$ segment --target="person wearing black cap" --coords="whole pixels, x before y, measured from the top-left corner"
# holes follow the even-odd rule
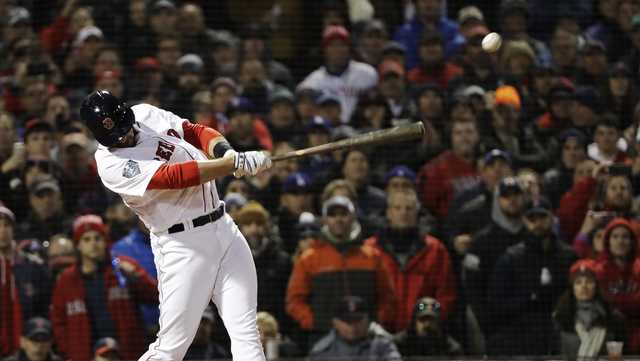
[[[300,145],[304,134],[301,123],[297,120],[294,96],[287,88],[277,86],[269,95],[269,109],[268,113],[267,124],[272,135],[274,142],[292,142],[293,144]]]
[[[53,342],[53,335],[51,323],[47,319],[40,317],[35,317],[30,319],[24,324],[22,334],[20,338],[20,349],[14,354],[1,360],[4,361],[62,361],[63,359],[52,351]]]
[[[470,247],[461,260],[465,281],[463,286],[468,301],[482,328],[485,333],[491,331],[492,317],[487,301],[487,288],[496,260],[507,248],[519,242],[524,232],[521,218],[524,204],[524,192],[516,177],[507,177],[501,180],[493,197],[492,207],[490,213],[490,221],[487,226],[473,236]]]
[[[64,211],[64,205],[62,197],[62,190],[58,181],[49,175],[44,175],[32,181],[28,188],[28,192],[29,209],[28,214],[19,224],[16,231],[17,239],[33,238],[43,242],[49,239],[53,234],[66,233],[70,224],[70,220]]]
[[[176,33],[176,24],[177,20],[176,7],[173,1],[169,0],[157,0],[150,4],[149,11],[149,25],[153,36],[157,38],[162,36],[171,35]]]
[[[441,316],[441,304],[435,299],[431,297],[422,297],[416,301],[412,311],[411,323],[406,330],[393,336],[394,340],[403,356],[407,357],[426,356],[439,356],[446,357],[461,356],[463,351],[461,345],[448,334],[444,323]]]
[[[567,288],[567,281],[570,267],[576,260],[575,254],[570,246],[558,239],[553,229],[554,217],[548,200],[541,199],[536,202],[529,202],[521,220],[525,226],[525,231],[518,243],[508,248],[498,259],[492,274],[488,289],[488,303],[492,318],[491,331],[487,335],[487,354],[492,355],[512,355],[516,354],[539,355],[549,355],[558,353],[558,345],[551,317],[552,312],[558,299]]]
[[[401,356],[391,336],[378,324],[370,320],[370,309],[367,304],[360,296],[346,296],[337,302],[333,310],[332,323],[332,330],[312,346],[309,356],[312,361],[346,358],[358,358],[383,361],[400,360]]]
[[[605,85],[608,68],[608,62],[606,48],[602,43],[595,40],[589,39],[582,47],[580,53],[582,62],[579,65],[579,70],[576,79],[576,83],[586,86],[590,86],[601,89]]]
[[[547,96],[546,108],[546,112],[535,120],[536,130],[543,142],[563,131],[571,127],[571,111],[572,105],[575,99],[575,88],[573,84],[565,78],[562,78],[551,87]]]
[[[595,127],[600,120],[600,116],[604,109],[602,99],[600,94],[596,88],[589,86],[585,86],[583,87],[577,87],[575,94],[575,101],[572,103],[570,116],[572,125],[588,137],[591,138]]]
[[[358,60],[362,61],[375,67],[380,63],[383,49],[389,38],[387,28],[384,22],[378,19],[367,20],[363,25],[362,29],[358,35],[356,49]]]
[[[187,119],[193,119],[194,115],[193,113],[194,109],[192,100],[194,95],[203,88],[204,68],[204,63],[202,59],[198,54],[190,53],[180,57],[177,61],[178,74],[177,75],[177,86],[175,90],[175,95],[170,104],[167,105],[167,109],[180,116]]]

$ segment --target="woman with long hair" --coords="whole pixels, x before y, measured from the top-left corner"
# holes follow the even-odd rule
[[[553,314],[553,318],[560,333],[561,350],[566,359],[571,361],[590,360],[594,359],[606,352],[606,341],[625,341],[625,333],[622,315],[613,309],[602,296],[598,288],[597,271],[596,261],[584,259],[577,262],[570,269],[570,283],[572,287],[561,297]]]

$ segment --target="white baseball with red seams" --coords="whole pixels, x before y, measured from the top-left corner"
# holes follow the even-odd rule
[[[122,196],[124,201],[140,218],[150,230],[151,244],[158,273],[158,285],[160,300],[160,330],[155,341],[139,360],[182,360],[196,333],[204,310],[211,299],[216,304],[231,339],[231,349],[234,360],[265,361],[256,324],[257,284],[255,267],[251,253],[246,241],[229,215],[225,214],[216,221],[194,228],[190,220],[212,212],[222,205],[214,181],[182,189],[146,189],[160,165],[208,159],[203,152],[184,140],[183,119],[171,113],[147,104],[132,106],[136,122],[134,126],[138,133],[135,147],[123,148],[108,148],[100,145],[95,155],[99,174],[105,187]],[[166,231],[177,222],[186,226],[184,231],[170,234]]]

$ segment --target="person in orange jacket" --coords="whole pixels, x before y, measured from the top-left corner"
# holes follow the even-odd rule
[[[417,219],[419,207],[419,201],[414,190],[391,192],[387,198],[387,204],[386,217],[388,224],[380,233],[366,240],[365,244],[378,252],[386,267],[391,271],[394,289],[397,299],[396,317],[390,327],[390,331],[398,332],[406,329],[410,323],[416,302],[421,297],[427,296],[435,298],[441,306],[440,317],[444,320],[452,310],[456,299],[456,288],[453,270],[448,252],[440,240],[432,236],[419,233]]]
[[[370,306],[372,316],[385,325],[391,324],[394,316],[394,294],[389,273],[382,260],[374,249],[363,245],[361,235],[361,227],[355,217],[355,205],[345,196],[335,196],[324,202],[322,209],[323,225],[320,239],[314,240],[308,249],[304,251],[295,263],[288,285],[286,297],[286,311],[298,324],[302,329],[319,335],[331,329],[331,318],[336,302],[346,296],[359,296]]]

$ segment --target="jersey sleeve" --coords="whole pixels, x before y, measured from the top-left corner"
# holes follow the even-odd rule
[[[121,195],[138,196],[143,196],[151,180],[161,165],[166,163],[163,161],[152,159],[148,160],[132,159],[112,154],[100,155],[96,152],[96,157],[100,177],[104,185],[110,190]]]

